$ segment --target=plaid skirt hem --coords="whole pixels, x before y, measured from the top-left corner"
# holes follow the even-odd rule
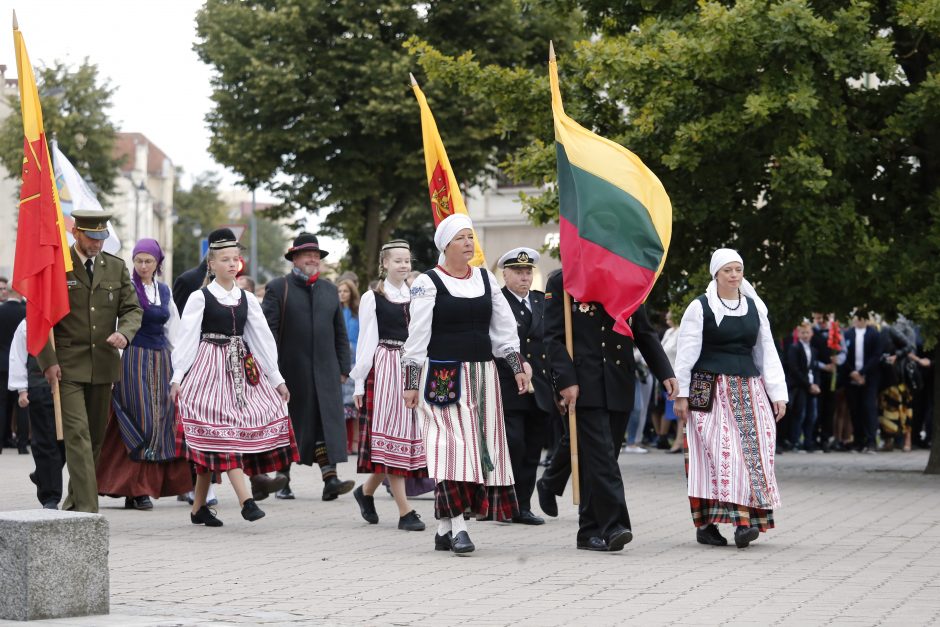
[[[763,509],[709,499],[689,497],[693,522],[695,527],[703,527],[712,524],[731,524],[735,526],[757,526],[760,532],[765,532],[775,527],[773,509]]]
[[[435,519],[459,517],[467,513],[481,519],[500,521],[509,521],[520,513],[514,486],[488,486],[476,483],[445,480],[435,486]]]
[[[294,435],[293,428],[289,429],[290,444],[267,451],[256,453],[218,452],[199,451],[191,448],[186,444],[182,423],[177,420],[176,439],[176,449],[178,457],[184,457],[193,464],[196,474],[219,473],[240,468],[249,476],[282,470],[299,461],[299,455]]]

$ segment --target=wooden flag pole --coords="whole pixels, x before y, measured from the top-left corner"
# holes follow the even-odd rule
[[[56,440],[61,442],[64,438],[63,433],[60,392],[58,379],[51,384],[51,389],[53,397],[55,430],[56,434]],[[49,343],[54,352],[55,349],[54,332],[50,329],[49,338]]]
[[[574,406],[567,407],[568,414],[571,472],[573,505],[580,505],[579,459],[578,452],[577,425],[576,410]],[[569,293],[564,290],[564,317],[566,348],[573,363],[574,355],[571,312],[572,308],[572,301]]]

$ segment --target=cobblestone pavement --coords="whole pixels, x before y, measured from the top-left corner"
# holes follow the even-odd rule
[[[844,453],[788,454],[777,457],[778,477],[783,503],[776,516],[778,526],[746,550],[696,545],[687,505],[681,456],[654,452],[620,456],[635,538],[622,552],[609,554],[575,550],[576,510],[567,494],[558,517],[539,527],[469,522],[477,552],[465,559],[433,550],[433,502],[425,497],[412,503],[429,525],[423,533],[397,531],[397,511],[390,497],[376,495],[381,522],[375,527],[362,522],[351,494],[323,503],[318,470],[303,467],[294,471],[296,501],[265,500],[261,505],[268,516],[254,524],[242,521],[231,486],[221,485],[218,515],[226,524],[217,530],[189,524],[187,504],[161,498],[151,512],[123,511],[123,500],[102,498],[101,511],[111,522],[111,616],[40,622],[51,625],[215,625],[226,624],[505,625],[940,625],[940,477],[922,475],[927,453],[861,455]],[[28,475],[32,459],[7,448],[0,457],[0,511],[37,507]],[[341,464],[340,477],[351,477],[353,463]]]

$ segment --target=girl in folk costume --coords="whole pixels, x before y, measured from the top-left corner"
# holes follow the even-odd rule
[[[691,303],[684,314],[679,331],[676,368],[680,390],[673,409],[680,419],[686,420],[688,492],[698,543],[723,546],[728,542],[719,532],[716,523],[729,523],[735,526],[734,539],[737,548],[743,548],[774,525],[773,510],[781,505],[774,470],[776,438],[775,422],[783,417],[788,399],[786,381],[767,317],[767,308],[743,274],[743,261],[735,250],[717,249],[711,258],[710,273],[713,278],[704,294]]]
[[[427,477],[425,446],[415,410],[406,408],[402,395],[403,374],[401,364],[401,350],[408,336],[410,291],[406,281],[411,268],[411,251],[405,240],[393,240],[382,247],[380,254],[380,272],[382,279],[376,289],[365,293],[359,304],[359,336],[355,365],[349,376],[355,380],[354,402],[361,410],[358,472],[373,474],[353,492],[363,518],[371,524],[378,524],[378,516],[372,495],[387,475],[399,511],[398,529],[410,531],[422,531],[426,526],[408,503],[404,479]]]
[[[438,482],[435,488],[435,516],[439,521],[435,550],[450,550],[459,555],[471,553],[475,548],[468,534],[464,513],[471,513],[480,518],[507,521],[519,514],[514,490],[496,367],[492,357],[504,358],[513,370],[519,394],[526,393],[529,378],[521,358],[515,319],[491,272],[468,265],[475,251],[472,224],[468,216],[455,213],[439,223],[433,240],[442,253],[439,265],[416,279],[412,285],[409,330],[402,357],[406,370],[405,406],[418,409],[427,449],[428,472]]]
[[[121,380],[115,385],[112,401],[113,416],[109,422],[96,470],[99,495],[124,496],[126,509],[150,510],[153,506],[149,497],[171,496],[187,492],[192,486],[188,462],[177,456],[175,441],[175,408],[170,398],[171,354],[175,332],[179,325],[179,316],[168,285],[154,280],[160,274],[164,257],[159,242],[153,239],[141,239],[135,246],[132,253],[133,266],[132,281],[143,311],[141,327],[130,344],[123,352]]]
[[[196,467],[197,476],[191,522],[219,527],[223,524],[205,505],[210,482],[210,473],[227,473],[242,507],[241,514],[248,521],[256,521],[265,515],[252,498],[244,476],[280,470],[299,458],[286,407],[290,395],[279,371],[275,342],[256,298],[238,288],[235,283],[241,251],[230,229],[218,229],[209,235],[208,270],[216,279],[190,296],[183,313],[172,361],[174,370],[171,393],[177,404],[178,427],[177,447]]]

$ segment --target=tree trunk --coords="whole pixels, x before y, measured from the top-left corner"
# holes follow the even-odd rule
[[[940,364],[933,362],[933,373],[934,400],[932,411],[933,415],[932,417],[933,423],[931,451],[925,470],[925,474],[940,474],[940,436],[940,407],[940,396],[937,395],[940,390]]]

